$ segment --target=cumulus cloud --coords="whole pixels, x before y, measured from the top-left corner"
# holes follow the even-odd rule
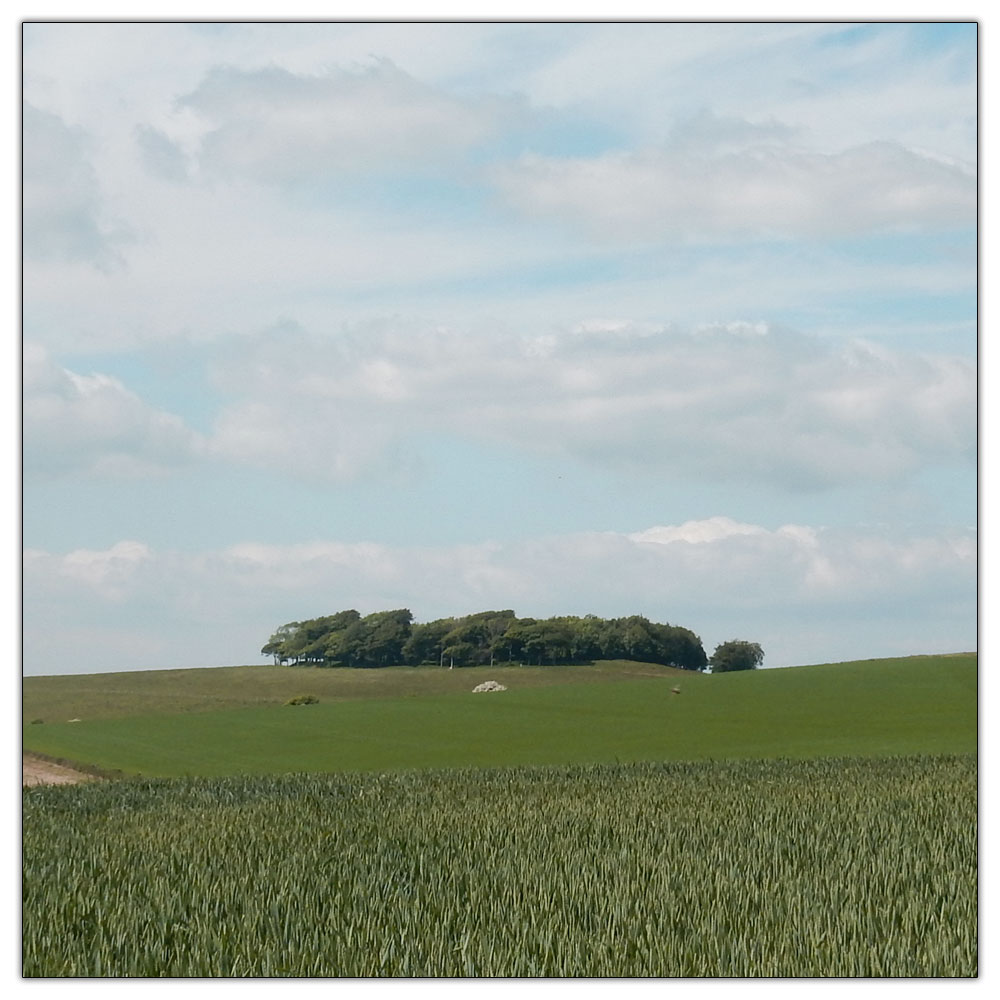
[[[121,263],[119,248],[130,239],[127,229],[120,221],[109,218],[105,209],[97,173],[88,156],[88,136],[82,129],[70,127],[58,116],[25,102],[23,106],[23,252],[28,260],[53,260],[89,263],[105,270]]]
[[[687,521],[678,526],[656,526],[627,536],[635,541],[668,544],[675,542],[685,542],[693,544],[705,544],[733,536],[766,534],[765,529],[755,525],[737,522],[730,518],[722,516],[707,519]]]
[[[439,162],[490,137],[498,126],[523,114],[520,102],[498,96],[465,101],[419,81],[384,59],[355,71],[333,70],[323,75],[304,75],[277,67],[253,70],[224,67],[212,69],[195,91],[180,100],[181,107],[198,112],[209,125],[201,144],[200,161],[204,169],[269,181],[291,181],[343,171],[398,169],[402,161],[408,169],[426,162]]]
[[[890,536],[884,532],[790,524],[771,529],[718,516],[679,525],[659,525],[635,533],[593,532],[531,538],[502,544],[409,547],[324,540],[288,545],[247,542],[204,553],[155,552],[139,542],[122,542],[103,551],[75,550],[62,555],[37,551],[25,554],[25,586],[32,617],[26,625],[25,646],[30,660],[36,636],[63,619],[71,629],[100,626],[109,609],[137,630],[147,617],[152,646],[162,651],[164,666],[212,662],[207,650],[224,662],[257,662],[259,647],[277,624],[351,607],[363,612],[408,606],[419,620],[508,606],[527,616],[595,613],[610,616],[638,613],[694,628],[709,647],[741,633],[763,644],[772,665],[801,661],[815,645],[815,630],[830,634],[829,658],[970,649],[975,639],[976,538],[971,530]],[[105,663],[103,651],[80,651],[81,662]],[[851,628],[836,635],[846,620]]]
[[[963,169],[884,140],[830,153],[797,148],[788,141],[793,132],[775,121],[761,124],[703,116],[677,132],[668,146],[579,158],[559,158],[525,154],[515,163],[496,168],[493,177],[502,195],[523,215],[559,220],[599,238],[703,242],[834,237],[935,227],[951,228],[975,224],[977,180]]]
[[[151,407],[118,380],[105,374],[79,374],[59,365],[39,346],[27,343],[24,350],[23,393],[24,454],[26,471],[41,474],[89,473],[99,475],[142,475],[159,472],[190,461],[199,449],[199,437],[177,416]]]
[[[896,481],[929,463],[974,461],[976,380],[973,365],[958,358],[892,352],[861,343],[835,344],[763,325],[735,324],[689,331],[587,323],[576,329],[531,337],[511,333],[479,337],[456,331],[381,327],[324,339],[288,327],[265,334],[216,373],[228,397],[209,444],[216,457],[314,478],[341,481],[393,466],[415,432],[446,432],[543,454],[569,456],[610,469],[645,469],[667,476],[695,476],[714,481],[760,481],[795,489],[820,489],[847,483]]]

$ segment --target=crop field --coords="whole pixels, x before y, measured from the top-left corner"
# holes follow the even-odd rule
[[[337,670],[261,667],[169,672],[168,683],[158,673],[24,679],[24,749],[125,774],[165,776],[390,770],[432,768],[712,759],[974,753],[977,745],[977,671],[975,654],[846,663],[708,676],[634,663],[605,663],[592,667],[439,670]],[[509,690],[485,695],[470,692],[485,677],[502,681]],[[290,707],[284,701],[300,693],[318,697],[318,704]]]
[[[24,790],[24,972],[25,976],[320,977],[559,977],[968,977],[977,975],[976,760],[969,756],[705,762],[333,775],[132,780]]]
[[[24,679],[24,749],[125,776],[120,780],[23,789],[23,975],[33,977],[969,977],[978,975],[977,659],[975,653],[832,664],[710,676],[621,661],[577,667],[353,670],[255,667]],[[483,679],[499,680],[506,692],[471,693]]]

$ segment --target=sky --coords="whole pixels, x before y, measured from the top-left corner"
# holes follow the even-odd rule
[[[258,651],[279,624],[344,610],[410,609],[417,621],[507,607],[522,616],[639,614],[695,630],[708,651],[734,637],[761,643],[767,667],[977,648],[977,38],[974,23],[42,23],[25,24],[22,41],[22,543],[23,672],[33,675],[269,662]]]

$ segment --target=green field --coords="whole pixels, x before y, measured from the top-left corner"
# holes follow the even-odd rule
[[[575,667],[357,670],[244,667],[24,679],[24,749],[123,776],[122,780],[23,789],[23,974],[28,977],[970,977],[978,975],[977,656],[960,654],[818,665],[710,676],[621,661]],[[508,685],[505,692],[473,695],[471,688],[488,678]],[[318,704],[286,706],[295,695],[314,695]]]
[[[428,768],[712,759],[974,753],[977,745],[977,665],[975,653],[808,666],[710,676],[642,664],[608,662],[589,667],[346,670],[252,667],[24,679],[24,749],[113,771],[154,776],[393,770]],[[474,695],[470,689],[486,678],[500,680],[507,692]],[[284,701],[297,694],[314,694],[319,704],[289,708]]]
[[[40,717],[46,722],[59,722],[74,718],[90,720],[139,715],[164,714],[281,705],[295,695],[310,694],[327,701],[465,693],[484,679],[493,679],[518,689],[593,682],[604,683],[651,676],[699,680],[702,675],[640,662],[603,661],[587,666],[485,666],[451,670],[432,667],[391,667],[376,669],[252,666],[157,670],[81,675],[36,676],[23,678],[23,714],[26,721]]]
[[[24,972],[25,976],[657,977],[967,977],[977,975],[976,761],[974,756],[752,761],[433,771],[378,775],[310,775],[205,779],[143,779],[24,790]]]

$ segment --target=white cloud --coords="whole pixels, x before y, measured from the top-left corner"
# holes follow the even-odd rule
[[[134,347],[154,340],[211,338],[292,313],[312,327],[335,326],[377,310],[449,319],[525,316],[540,323],[564,311],[567,294],[596,314],[620,311],[625,300],[633,317],[668,315],[684,322],[807,311],[822,319],[844,316],[841,296],[954,294],[954,285],[974,296],[974,242],[959,261],[950,251],[909,253],[903,263],[861,251],[769,244],[743,256],[701,245],[687,257],[675,249],[675,233],[698,241],[873,225],[928,224],[969,202],[969,175],[942,162],[949,150],[928,140],[926,157],[891,125],[905,111],[896,99],[881,125],[847,137],[810,134],[810,122],[867,113],[863,88],[822,105],[723,100],[710,90],[656,109],[665,89],[680,93],[677,72],[713,76],[742,50],[767,69],[775,47],[803,62],[801,42],[837,32],[828,26],[666,25],[650,39],[644,26],[357,25],[319,34],[302,25],[209,27],[146,25],[33,25],[25,88],[46,127],[26,130],[26,154],[37,149],[38,179],[26,194],[25,314],[35,336],[59,351]],[[532,149],[543,116],[558,134],[535,150],[621,150],[587,157],[517,159],[500,171],[511,199],[527,212],[513,212],[489,186],[484,166]],[[931,88],[911,93],[911,120],[932,105],[935,122],[954,123],[957,104],[938,73]],[[615,261],[605,241],[607,237],[658,242],[658,256]],[[640,98],[661,131],[616,129]],[[559,87],[548,87],[528,67],[558,69],[560,52],[576,66]],[[747,85],[747,63],[737,61],[725,84],[728,95]],[[122,266],[111,275],[65,263],[68,256]],[[428,165],[462,181],[426,185]],[[847,48],[821,53],[842,73]],[[293,192],[265,181],[309,181]],[[397,60],[360,65],[370,52]],[[472,72],[480,59],[492,69],[485,78]],[[885,70],[891,80],[901,73],[898,59]],[[579,240],[580,227],[602,238]],[[444,46],[435,69],[435,38]],[[678,185],[697,180],[694,195]]]
[[[152,553],[148,546],[140,542],[126,540],[117,543],[108,550],[75,550],[66,555],[61,564],[60,572],[69,578],[80,582],[100,593],[119,599],[126,596],[132,578],[139,567],[151,558]]]
[[[667,544],[682,542],[693,544],[701,544],[713,542],[731,536],[765,534],[764,529],[756,525],[741,523],[727,517],[718,516],[702,520],[689,521],[677,526],[656,526],[628,536],[634,541]]]
[[[489,138],[500,125],[524,114],[519,102],[509,98],[460,99],[419,81],[384,59],[360,71],[333,70],[323,75],[302,75],[277,67],[251,71],[228,68],[213,68],[196,90],[181,100],[181,106],[198,112],[208,124],[201,146],[201,165],[207,171],[248,176],[267,181],[291,181],[345,171],[412,169],[422,163],[447,161],[455,154]]]
[[[609,471],[638,470],[675,480],[766,484],[799,492],[862,483],[895,483],[927,466],[975,461],[976,382],[974,365],[960,358],[891,352],[862,342],[838,344],[756,324],[734,324],[683,331],[595,319],[566,330],[534,335],[420,327],[398,322],[357,327],[339,336],[319,337],[286,323],[217,353],[212,376],[220,396],[213,427],[201,436],[176,415],[153,407],[113,376],[77,373],[59,365],[41,348],[28,344],[24,359],[24,441],[27,472],[44,474],[145,475],[161,473],[197,461],[248,466],[315,482],[345,483],[366,476],[398,483],[420,466],[411,444],[422,435],[443,434],[538,455],[575,459]]]
[[[525,155],[515,164],[497,168],[493,176],[507,200],[524,214],[558,219],[599,238],[702,242],[833,237],[876,232],[906,231],[929,226],[957,227],[974,225],[976,208],[976,178],[957,168],[884,141],[829,154],[802,151],[779,142],[744,144],[746,137],[756,137],[757,129],[730,129],[739,149],[718,151],[720,135],[701,133],[696,138],[710,143],[711,149],[659,149],[571,159]]]
[[[199,449],[199,436],[176,415],[152,408],[115,378],[99,373],[83,375],[57,365],[40,346],[28,343],[24,349],[23,396],[23,440],[26,472],[45,474],[87,473],[98,475],[146,475],[160,472],[191,461]]]
[[[123,542],[102,551],[76,550],[63,555],[32,551],[25,556],[26,610],[25,645],[28,672],[45,672],[35,639],[51,659],[62,635],[68,645],[76,632],[127,619],[129,636],[146,633],[161,662],[139,664],[96,648],[74,651],[79,670],[259,661],[257,651],[277,624],[353,607],[363,612],[408,606],[419,620],[503,606],[531,616],[593,613],[610,616],[638,613],[695,629],[708,647],[739,634],[763,644],[771,666],[816,659],[816,635],[825,636],[824,659],[956,650],[975,646],[976,541],[974,532],[946,530],[888,538],[883,531],[786,525],[773,530],[719,516],[676,526],[662,525],[631,534],[604,532],[530,538],[519,542],[435,547],[406,547],[321,540],[290,545],[249,542],[206,553],[155,552],[138,542]]]
[[[119,603],[134,594],[138,575],[154,556],[152,550],[143,543],[132,540],[123,540],[104,550],[75,549],[60,557],[34,548],[24,552],[24,570],[27,581],[46,580],[54,589],[71,594],[85,592],[99,600]]]
[[[748,108],[816,133],[821,143],[843,147],[890,136],[908,145],[975,160],[975,106],[976,78],[974,25],[962,39],[933,42],[936,25],[909,23],[860,26],[844,23],[445,23],[137,23],[51,23],[26,25],[26,93],[70,120],[97,126],[110,99],[127,108],[132,120],[161,120],[171,97],[192,92],[212,65],[230,67],[248,73],[275,66],[302,77],[322,77],[332,66],[355,67],[374,58],[388,59],[423,83],[459,94],[524,93],[534,106],[573,112],[647,142],[661,142],[677,119],[707,104],[723,115],[745,115]]]
[[[88,136],[82,129],[70,127],[59,117],[25,102],[23,108],[23,251],[28,260],[51,260],[88,263],[103,269],[120,264],[119,248],[130,239],[127,229],[120,221],[111,219],[105,209],[97,173],[88,157]]]
[[[391,468],[416,432],[444,432],[547,454],[568,456],[609,468],[642,468],[672,477],[694,476],[714,481],[763,482],[795,489],[816,489],[859,482],[893,482],[930,463],[972,462],[975,453],[975,367],[961,359],[890,352],[859,343],[842,346],[761,325],[735,324],[687,332],[583,323],[576,331],[529,335],[470,336],[463,331],[413,329],[404,325],[373,327],[326,339],[285,327],[263,335],[219,368],[220,387],[232,400],[222,410],[209,446],[217,457],[317,479],[347,480],[372,470]]]

